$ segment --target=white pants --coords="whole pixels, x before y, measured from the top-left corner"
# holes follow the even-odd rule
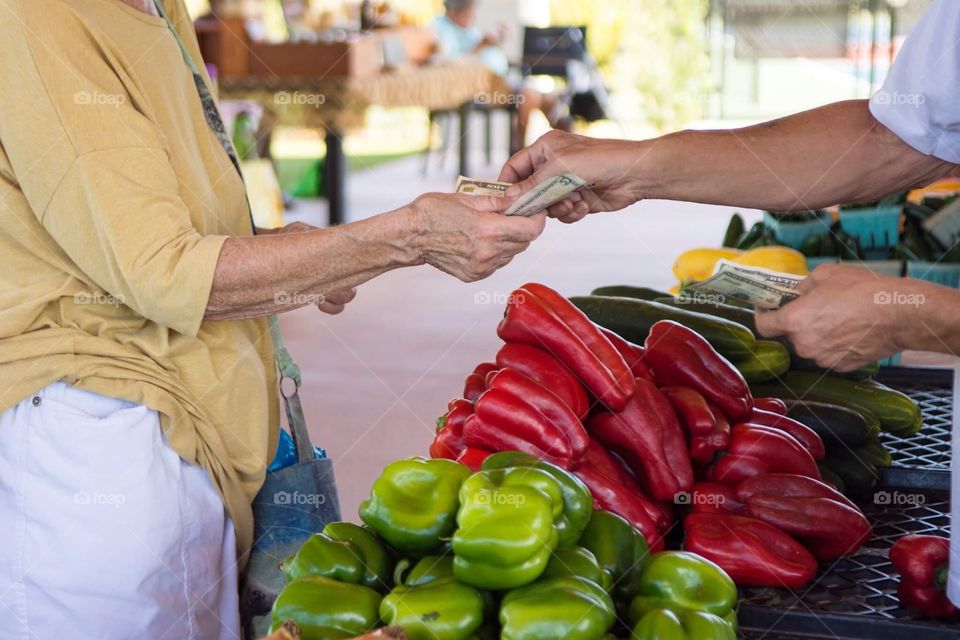
[[[57,382],[0,414],[0,640],[102,639],[233,640],[239,637],[238,584],[233,527],[205,471],[183,461],[165,442],[155,410],[85,391]]]

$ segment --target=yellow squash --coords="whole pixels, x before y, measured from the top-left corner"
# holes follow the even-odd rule
[[[712,273],[715,265],[721,258],[733,260],[742,256],[743,252],[735,249],[719,248],[703,248],[689,250],[678,256],[673,266],[673,273],[682,283],[707,279]]]
[[[791,248],[779,246],[767,246],[754,249],[734,258],[728,258],[732,261],[745,266],[754,266],[797,275],[808,275],[808,269],[805,257],[799,252]]]

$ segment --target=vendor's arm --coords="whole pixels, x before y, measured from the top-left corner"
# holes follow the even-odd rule
[[[880,275],[856,266],[820,265],[799,287],[801,296],[777,311],[759,313],[757,319],[758,331],[765,336],[785,336],[792,342],[800,356],[816,361],[819,365],[847,371],[906,349],[932,351],[960,355],[960,325],[955,321],[960,315],[960,291],[919,280]]]
[[[596,186],[552,208],[550,214],[572,222],[591,212],[619,210],[641,199],[668,199],[778,210],[802,210],[846,202],[867,201],[900,189],[925,185],[957,169],[954,164],[917,151],[874,118],[865,99],[837,103],[751,127],[729,130],[676,132],[656,139],[636,142],[587,138],[553,131],[512,157],[499,179],[520,183],[507,196],[519,195],[541,181],[560,173],[573,172]]]

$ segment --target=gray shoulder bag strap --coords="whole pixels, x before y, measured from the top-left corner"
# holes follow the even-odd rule
[[[254,545],[244,582],[241,599],[241,610],[246,634],[250,633],[254,617],[269,613],[276,595],[283,586],[283,578],[278,568],[278,562],[297,549],[307,537],[319,531],[328,523],[340,519],[339,502],[331,459],[315,459],[299,396],[301,373],[285,346],[277,317],[271,314],[268,321],[281,383],[280,389],[298,460],[296,464],[268,474],[263,487],[253,502],[255,528]],[[193,76],[208,124],[240,174],[240,165],[216,104],[204,80],[176,30],[170,21],[160,0],[154,0],[155,6],[179,45],[182,56]],[[256,228],[250,211],[252,230],[256,234]]]

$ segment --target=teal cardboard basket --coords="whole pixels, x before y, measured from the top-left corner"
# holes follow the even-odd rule
[[[787,246],[799,250],[807,239],[812,236],[819,236],[829,231],[832,223],[832,218],[828,212],[823,211],[817,219],[805,221],[781,221],[769,212],[764,212],[764,224],[772,230],[777,240]]]
[[[950,263],[919,261],[907,261],[907,276],[918,279],[953,288],[960,288],[960,264],[954,263]]]
[[[899,240],[900,223],[903,209],[901,204],[874,207],[869,209],[839,210],[839,221],[842,229],[847,233],[858,238],[861,248],[865,250],[878,250],[887,249],[895,246]]]
[[[840,259],[836,256],[825,256],[821,257],[806,257],[807,266],[809,271],[813,271],[818,266],[822,264],[837,264]]]
[[[881,359],[878,364],[882,367],[892,367],[899,366],[901,359],[902,353],[896,353],[887,358]]]

